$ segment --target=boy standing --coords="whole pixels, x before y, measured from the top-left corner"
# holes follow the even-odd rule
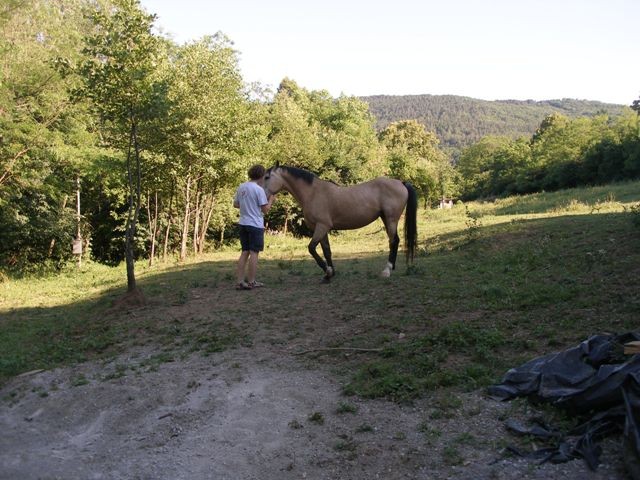
[[[275,198],[272,194],[268,200],[262,186],[265,169],[262,165],[254,165],[248,170],[249,181],[241,184],[235,194],[233,206],[240,209],[240,216],[239,223],[242,252],[237,264],[237,280],[236,289],[245,290],[263,286],[261,282],[256,282],[256,276],[259,254],[264,248],[264,215],[269,211]],[[247,271],[245,280],[245,268]]]

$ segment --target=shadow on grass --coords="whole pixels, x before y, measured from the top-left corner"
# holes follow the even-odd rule
[[[150,345],[165,351],[210,353],[241,345],[247,347],[259,343],[276,348],[318,349],[320,357],[353,375],[346,393],[406,399],[439,386],[476,387],[497,379],[507,368],[539,354],[571,345],[594,332],[630,329],[640,310],[640,229],[633,226],[628,215],[619,213],[522,220],[443,235],[432,240],[408,270],[400,259],[396,271],[389,280],[378,276],[386,259],[386,253],[342,254],[338,248],[334,253],[338,274],[329,286],[320,284],[321,273],[312,259],[268,252],[260,261],[260,277],[268,287],[240,293],[233,288],[235,261],[202,262],[141,275],[138,282],[149,303],[136,310],[111,308],[114,301],[125,292],[123,288],[111,289],[98,298],[57,307],[12,309],[0,321],[0,382],[25,371],[56,366],[117,354],[133,345]],[[375,347],[381,354],[345,356],[322,348]]]
[[[179,267],[157,274],[151,272],[138,277],[138,285],[148,300],[148,305],[138,309],[114,306],[126,291],[125,287],[111,288],[98,297],[53,307],[14,308],[4,313],[0,321],[0,382],[19,373],[35,369],[46,369],[107,355],[116,354],[133,343],[140,341],[140,337],[157,334],[156,329],[162,322],[154,322],[149,313],[159,306],[184,304],[187,300],[189,290],[217,282],[217,277],[213,272],[221,266],[216,262],[205,262]],[[224,269],[231,269],[230,262],[221,262]]]

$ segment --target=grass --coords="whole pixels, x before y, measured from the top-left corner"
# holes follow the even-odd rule
[[[113,356],[133,346],[150,346],[158,351],[157,361],[177,361],[187,353],[209,355],[227,349],[265,343],[279,350],[300,346],[299,350],[320,349],[306,358],[332,365],[344,375],[345,393],[369,397],[385,397],[403,401],[441,389],[474,389],[497,381],[507,369],[533,357],[570,346],[597,332],[624,332],[638,327],[640,306],[640,182],[455,205],[451,210],[419,211],[419,253],[411,269],[401,261],[390,279],[379,278],[386,259],[387,241],[379,222],[360,230],[332,235],[331,242],[338,274],[329,286],[319,284],[321,273],[307,252],[306,240],[280,236],[268,237],[260,266],[260,277],[269,286],[260,292],[237,292],[232,288],[237,251],[225,250],[183,264],[137,265],[138,282],[149,304],[138,310],[111,307],[124,291],[125,267],[112,268],[85,261],[81,269],[70,268],[55,276],[21,278],[0,283],[0,383],[22,372]],[[375,351],[346,355],[335,347],[366,348]],[[432,414],[447,415],[450,409],[444,405]],[[349,403],[338,406],[345,413],[350,413]],[[453,450],[448,461],[458,461]]]

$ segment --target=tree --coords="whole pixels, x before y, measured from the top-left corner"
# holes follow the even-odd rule
[[[160,50],[159,40],[150,32],[156,16],[147,14],[141,9],[138,0],[114,0],[112,9],[97,8],[89,15],[95,30],[85,38],[83,52],[86,57],[77,70],[83,80],[83,86],[77,93],[92,100],[93,106],[104,124],[108,142],[123,152],[126,159],[126,173],[128,189],[128,206],[125,230],[125,255],[127,274],[127,289],[130,294],[137,291],[134,266],[135,255],[134,242],[141,204],[142,145],[140,139],[146,124],[161,113],[164,106],[164,87],[155,77],[156,66]]]
[[[545,119],[531,141],[532,166],[542,173],[541,183],[535,187],[551,190],[574,187],[581,183],[580,174],[585,156],[590,149],[610,136],[611,131],[608,126],[608,115],[603,115],[592,118],[583,117],[571,119],[561,115],[552,115]]]
[[[259,119],[261,113],[256,105],[249,103],[239,70],[236,52],[232,48],[230,40],[221,33],[178,48],[170,68],[168,97],[172,105],[167,136],[172,139],[163,150],[178,178],[178,186],[182,192],[182,219],[180,247],[180,259],[185,260],[190,237],[194,254],[202,253],[205,246],[206,234],[218,204],[217,199],[218,195],[244,178],[249,162],[255,162],[256,151],[260,143],[259,138],[267,134]],[[228,217],[218,212],[217,219],[221,220]]]
[[[446,156],[439,147],[439,140],[433,132],[428,132],[422,124],[415,120],[406,120],[392,123],[378,134],[381,144],[386,148],[387,152],[391,175],[397,178],[412,182],[418,189],[426,204],[436,201],[438,198],[451,196],[454,192],[452,188],[454,184],[451,180],[453,176],[453,170]]]
[[[511,142],[511,138],[500,136],[485,136],[476,143],[464,149],[456,165],[456,169],[460,175],[461,181],[462,196],[466,199],[470,199],[487,194],[490,189],[489,184],[492,169],[496,153]]]
[[[99,151],[92,117],[87,114],[85,103],[71,101],[67,92],[75,82],[74,78],[61,76],[54,66],[58,57],[76,60],[80,55],[78,43],[88,26],[82,15],[83,0],[60,0],[56,2],[23,0],[6,2],[0,8],[0,132],[0,223],[1,240],[0,263],[15,269],[24,269],[33,264],[52,263],[59,266],[71,257],[71,239],[77,227],[72,196],[76,189],[76,179],[84,173]]]
[[[368,105],[355,97],[342,96],[336,99],[332,98],[327,91],[313,91],[308,94],[309,115],[313,123],[317,124],[322,162],[322,168],[320,172],[324,177],[343,184],[351,184],[372,178],[383,173],[386,168],[374,126],[374,120],[368,109]]]
[[[273,100],[269,105],[270,119],[270,130],[268,134],[267,157],[273,163],[280,162],[312,171],[323,178],[342,184],[352,184],[386,173],[387,168],[375,133],[373,116],[369,113],[367,104],[354,97],[342,96],[336,99],[325,90],[309,91],[300,87],[292,80],[285,78],[281,83]],[[296,234],[305,234],[300,210],[293,202],[281,197],[269,214],[268,220],[275,227],[290,228]]]
[[[319,127],[313,122],[304,106],[309,106],[305,94],[297,91],[292,92],[293,87],[298,87],[290,81],[286,83],[282,82],[287,88],[281,86],[270,106],[270,115],[269,122],[270,126],[268,150],[267,154],[270,162],[288,164],[318,173],[322,168],[322,160]]]

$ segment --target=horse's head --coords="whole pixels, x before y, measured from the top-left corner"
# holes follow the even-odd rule
[[[263,181],[263,186],[268,195],[275,194],[284,189],[290,193],[293,193],[291,189],[297,184],[309,187],[313,184],[316,177],[313,173],[296,167],[286,166],[281,166],[277,164],[268,169],[265,174]]]
[[[278,166],[275,166],[268,169],[265,174],[263,182],[263,186],[268,196],[273,195],[281,191],[285,185],[285,181],[283,177],[283,172],[282,168]]]

